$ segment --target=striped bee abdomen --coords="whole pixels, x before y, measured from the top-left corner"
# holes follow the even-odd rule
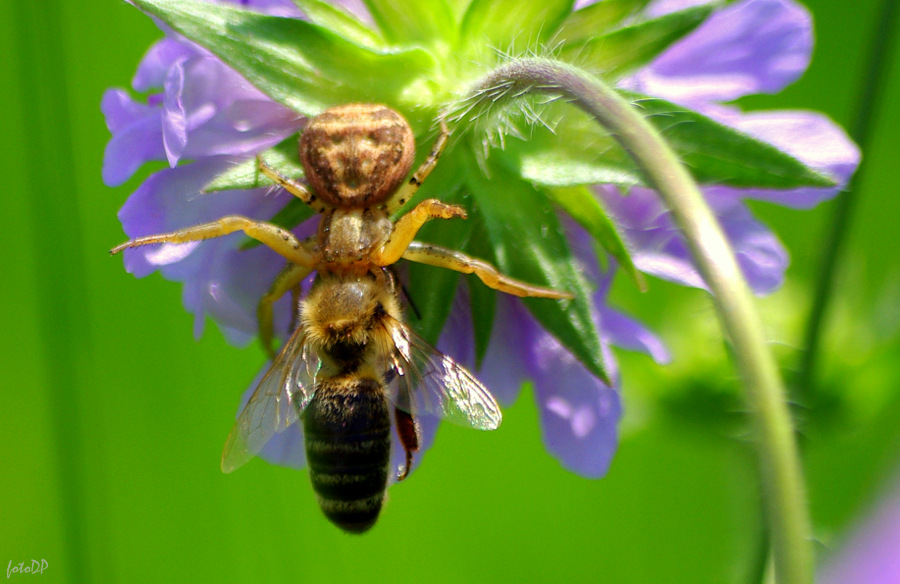
[[[304,412],[303,423],[310,477],[322,511],[334,524],[348,532],[361,533],[367,530],[375,523],[381,509],[387,486],[390,458],[391,425],[387,400],[381,384],[375,380],[348,376],[317,380],[316,393]]]

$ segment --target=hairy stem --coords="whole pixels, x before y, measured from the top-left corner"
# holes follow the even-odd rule
[[[636,161],[650,186],[657,190],[685,236],[699,269],[711,292],[723,328],[732,345],[756,429],[763,490],[774,557],[777,582],[784,584],[811,584],[813,579],[813,559],[810,541],[810,527],[799,456],[784,390],[775,361],[769,350],[751,292],[738,266],[729,242],[694,181],[661,136],[628,101],[597,79],[569,65],[548,59],[531,58],[513,61],[496,69],[477,84],[470,97],[476,107],[535,92],[562,96],[589,113],[614,136]]]

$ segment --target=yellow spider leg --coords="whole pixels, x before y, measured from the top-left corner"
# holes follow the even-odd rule
[[[434,199],[428,199],[420,203],[397,221],[389,239],[381,248],[373,252],[371,259],[374,265],[381,266],[386,266],[397,262],[411,243],[419,230],[428,220],[438,218],[449,219],[458,217],[466,219],[466,211],[462,207],[446,204]]]
[[[272,360],[277,355],[272,345],[273,335],[273,304],[290,290],[293,298],[292,310],[296,313],[300,290],[300,282],[312,272],[312,268],[289,262],[273,282],[269,290],[260,300],[257,310],[259,338],[261,345]],[[296,322],[292,318],[292,325]]]
[[[442,119],[440,123],[441,132],[434,144],[430,153],[420,166],[410,178],[407,183],[400,187],[385,203],[382,207],[390,214],[391,214],[408,202],[414,195],[424,181],[434,168],[447,143],[449,135],[449,131],[445,122]]]
[[[326,208],[306,186],[282,174],[270,166],[257,154],[257,164],[259,171],[272,180],[287,191],[301,200],[318,213],[322,213]]]
[[[215,221],[186,228],[173,232],[146,236],[130,240],[113,248],[110,253],[115,254],[127,248],[159,243],[181,243],[204,240],[226,235],[240,230],[250,237],[259,241],[292,262],[313,269],[318,260],[315,254],[304,246],[291,232],[271,224],[236,215],[221,218]]]
[[[460,252],[429,244],[413,241],[408,246],[402,257],[408,260],[468,274],[474,274],[487,286],[505,293],[521,297],[535,297],[557,299],[569,299],[573,298],[572,294],[519,281],[503,274],[494,266],[482,260],[472,257]]]

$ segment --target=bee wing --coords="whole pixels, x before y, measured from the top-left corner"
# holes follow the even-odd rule
[[[292,336],[278,355],[241,412],[227,439],[222,456],[221,465],[223,472],[230,473],[246,463],[261,450],[274,434],[283,431],[296,421],[313,396],[315,387],[315,376],[318,365],[318,357],[299,328]]]
[[[483,430],[494,430],[500,425],[502,418],[500,407],[490,392],[465,368],[427,343],[402,323],[396,320],[391,323],[391,337],[394,346],[388,353],[390,357],[386,366],[387,380],[391,387],[392,399],[397,407],[414,415],[424,413],[439,416],[457,424]]]

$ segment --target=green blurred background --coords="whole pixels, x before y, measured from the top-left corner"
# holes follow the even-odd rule
[[[107,132],[98,104],[106,87],[127,86],[143,53],[161,34],[150,20],[122,1],[107,0],[12,2],[0,6],[0,98],[3,102],[4,223],[0,233],[2,331],[0,413],[0,565],[45,558],[49,564],[43,575],[12,577],[44,582],[328,582],[404,580],[438,582],[750,582],[758,561],[761,519],[755,462],[733,374],[706,294],[654,281],[642,296],[623,278],[612,294],[616,304],[641,316],[665,337],[676,357],[672,366],[657,367],[645,356],[622,354],[626,413],[621,446],[608,477],[593,482],[564,471],[542,448],[536,408],[528,391],[507,411],[502,429],[487,435],[446,426],[412,479],[392,489],[380,523],[364,537],[345,536],[320,516],[305,474],[255,461],[231,476],[219,472],[219,456],[241,392],[265,360],[258,347],[231,348],[211,323],[199,343],[191,335],[191,317],[182,309],[179,286],[154,275],[138,282],[106,251],[124,238],[115,213],[148,170],[122,188],[110,189],[99,178]],[[822,560],[837,552],[850,530],[894,484],[900,460],[900,285],[896,159],[900,138],[900,70],[895,42],[884,98],[877,110],[874,134],[824,336],[816,391],[798,400],[817,549]],[[814,0],[806,3],[816,16],[817,46],[808,75],[781,94],[745,100],[748,108],[818,108],[847,128],[854,117],[879,1]],[[794,257],[784,289],[760,302],[788,378],[797,367],[804,323],[834,202],[803,213],[760,203],[753,208],[776,230]]]

